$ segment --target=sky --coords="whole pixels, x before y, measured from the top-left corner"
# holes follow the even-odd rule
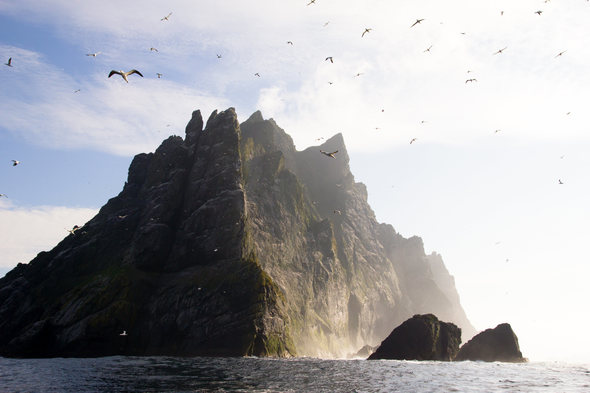
[[[258,109],[292,136],[299,151],[317,143],[316,139],[343,133],[355,179],[367,185],[370,203],[379,221],[390,223],[404,237],[421,236],[427,253],[440,253],[454,278],[466,313],[478,331],[509,321],[517,335],[523,355],[533,360],[590,362],[590,337],[587,333],[590,265],[585,243],[589,238],[590,152],[590,44],[590,2],[583,0],[445,0],[314,0],[244,0],[143,2],[135,1],[0,0],[0,194],[0,274],[56,245],[73,225],[82,225],[122,189],[133,155],[154,150],[168,135],[182,135],[193,110],[200,109],[206,118],[211,111],[235,107],[241,122]],[[109,71],[138,69],[144,76],[130,75],[128,83]]]

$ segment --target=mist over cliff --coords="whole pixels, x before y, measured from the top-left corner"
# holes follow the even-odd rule
[[[213,111],[204,128],[200,111],[195,111],[187,126],[185,138],[170,137],[153,153],[136,155],[130,166],[128,180],[120,194],[108,201],[94,218],[49,251],[41,253],[28,264],[20,264],[0,280],[0,354],[7,356],[95,356],[121,354],[304,356],[338,357],[354,352],[366,344],[376,345],[404,320],[417,313],[432,313],[463,328],[464,341],[475,333],[461,306],[454,282],[439,254],[426,255],[420,237],[403,238],[391,225],[378,223],[367,201],[367,188],[350,173],[348,153],[341,133],[319,145],[297,152],[290,136],[271,119],[266,121],[258,111],[240,125],[233,107],[222,112]],[[333,158],[319,152],[337,152]]]

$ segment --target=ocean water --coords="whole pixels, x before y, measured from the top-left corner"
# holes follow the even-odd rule
[[[77,392],[285,392],[358,392],[542,392],[590,392],[590,365],[554,363],[527,363],[523,364],[468,362],[423,362],[380,360],[376,361],[356,360],[325,360],[309,358],[281,359],[253,358],[188,358],[166,357],[116,357],[82,359],[14,359],[0,358],[0,392]]]

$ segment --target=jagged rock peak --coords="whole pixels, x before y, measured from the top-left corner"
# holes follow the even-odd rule
[[[193,144],[198,139],[198,134],[202,131],[203,127],[203,120],[202,115],[200,110],[195,110],[192,114],[191,119],[187,125],[185,131],[186,136],[185,141],[188,145]]]
[[[207,121],[205,128],[205,131],[209,130],[209,129],[217,127],[221,124],[234,126],[234,127],[238,125],[237,115],[234,108],[232,106],[226,110],[218,113],[218,111],[214,110]]]
[[[264,119],[260,110],[258,110],[252,114],[252,115],[246,120],[253,123],[257,122],[261,122],[265,120]]]

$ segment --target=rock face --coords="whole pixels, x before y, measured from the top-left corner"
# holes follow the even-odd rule
[[[439,321],[437,317],[431,314],[424,315],[415,315],[393,330],[391,333],[369,357],[368,359],[429,360],[449,361],[453,359],[458,352],[461,341],[461,329],[451,323]]]
[[[488,329],[476,335],[468,342],[463,345],[455,358],[458,361],[465,360],[482,361],[521,362],[526,362],[526,357],[524,359],[520,350],[517,337],[509,324],[503,323],[492,329]]]
[[[153,153],[136,155],[130,166],[128,180],[120,194],[107,202],[93,219],[48,252],[42,252],[28,264],[20,264],[0,280],[0,356],[82,356],[167,354],[172,355],[342,356],[364,345],[379,343],[393,327],[415,313],[432,312],[461,326],[465,331],[475,332],[462,309],[452,280],[438,254],[425,255],[421,238],[404,239],[390,225],[378,223],[368,203],[365,185],[354,181],[342,135],[338,134],[320,146],[296,151],[292,139],[271,120],[264,120],[258,111],[240,125],[233,109],[211,114],[204,129],[200,111],[195,111],[186,129],[186,138],[170,137]],[[339,150],[335,159],[319,154],[319,150]]]

